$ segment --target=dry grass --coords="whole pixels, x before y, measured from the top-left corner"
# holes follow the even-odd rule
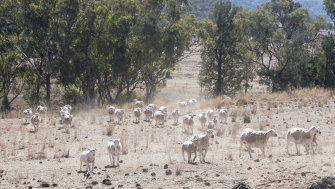
[[[127,137],[125,129],[123,129],[121,135],[121,137],[120,141],[122,145],[122,153],[123,155],[128,154],[128,137]]]

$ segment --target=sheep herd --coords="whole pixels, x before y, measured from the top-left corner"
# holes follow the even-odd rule
[[[209,144],[210,138],[214,138],[214,129],[218,124],[218,120],[226,123],[229,115],[229,110],[225,108],[218,109],[217,111],[210,109],[198,115],[198,120],[202,128],[206,128],[205,134],[193,134],[195,121],[194,118],[196,115],[192,113],[197,102],[196,99],[189,99],[178,103],[178,109],[172,109],[171,114],[174,125],[178,125],[180,116],[182,116],[183,132],[191,135],[181,144],[182,157],[186,161],[184,154],[186,151],[188,163],[194,163],[198,153],[200,163],[206,162],[205,158],[210,145]],[[300,154],[299,145],[303,145],[307,154],[311,152],[314,154],[317,147],[317,135],[321,134],[320,128],[314,125],[310,129],[298,128],[290,128],[287,133],[287,143],[286,148],[288,155],[290,142],[295,144],[297,154]],[[244,128],[241,133],[240,140],[239,157],[242,157],[242,146],[245,145],[251,159],[251,148],[260,148],[265,158],[265,150],[268,140],[272,137],[277,137],[278,135],[275,130],[271,129],[267,131],[257,131],[250,128]],[[139,123],[143,113],[144,121],[148,122],[155,121],[155,127],[164,127],[164,122],[167,122],[168,112],[168,108],[164,106],[158,107],[154,104],[148,104],[146,107],[144,102],[135,99],[133,114],[135,119],[135,123]],[[24,110],[23,114],[26,124],[29,119],[34,127],[34,131],[37,132],[39,124],[46,118],[47,111],[47,107],[38,106],[34,115],[31,108]],[[111,139],[107,145],[107,149],[110,161],[113,166],[119,166],[119,158],[122,151],[122,145],[120,139]],[[88,149],[80,153],[80,171],[83,161],[86,165],[86,172],[93,171],[94,167],[96,149]],[[125,113],[125,109],[118,109],[112,105],[108,107],[109,122],[115,121],[119,124],[124,124]],[[59,114],[66,131],[71,127],[72,117],[71,113],[72,109],[71,105],[61,106]],[[192,160],[192,153],[194,156]],[[42,119],[43,114],[44,118]]]

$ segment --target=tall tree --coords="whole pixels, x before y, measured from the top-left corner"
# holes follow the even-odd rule
[[[239,75],[241,70],[240,67],[239,55],[237,49],[240,39],[238,27],[234,21],[240,9],[239,7],[233,7],[230,1],[216,3],[213,14],[213,23],[210,21],[204,24],[205,30],[199,34],[203,37],[201,54],[202,60],[202,64],[199,77],[199,81],[200,85],[208,89],[210,93],[215,96],[225,94],[231,94],[240,89],[242,79]]]

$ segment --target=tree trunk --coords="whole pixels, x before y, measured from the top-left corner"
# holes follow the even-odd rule
[[[86,86],[86,101],[88,108],[88,110],[91,110],[91,99],[90,94],[89,81],[87,81]]]
[[[1,110],[4,111],[10,110],[10,106],[8,98],[8,94],[4,94],[4,97],[3,97]]]
[[[50,103],[51,87],[51,80],[50,82],[51,78],[51,74],[49,72],[46,76],[46,99],[47,107],[50,107]]]

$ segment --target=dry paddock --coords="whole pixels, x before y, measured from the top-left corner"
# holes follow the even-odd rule
[[[73,126],[67,134],[56,113],[48,115],[48,119],[43,121],[37,134],[33,132],[32,124],[23,124],[24,118],[0,119],[0,145],[1,149],[0,182],[0,188],[17,188],[39,187],[47,183],[52,187],[53,184],[59,188],[83,188],[92,186],[94,188],[185,188],[231,188],[237,183],[242,181],[254,188],[305,188],[318,178],[335,174],[334,160],[335,148],[334,144],[335,104],[329,97],[325,99],[307,98],[303,100],[296,98],[288,98],[284,100],[263,99],[257,100],[252,104],[237,106],[233,105],[229,107],[230,115],[226,123],[220,123],[215,129],[215,138],[210,140],[210,149],[205,160],[209,162],[201,165],[198,158],[196,164],[188,164],[182,160],[181,144],[189,135],[183,131],[180,117],[178,125],[173,125],[173,120],[170,113],[164,127],[155,127],[153,122],[144,122],[142,114],[140,124],[135,124],[131,106],[126,106],[126,118],[123,126],[110,121],[106,109],[99,109],[86,112],[74,111]],[[308,128],[313,125],[320,126],[322,133],[318,139],[319,149],[315,155],[306,155],[301,146],[302,155],[286,155],[286,134],[289,127],[301,127]],[[259,130],[275,129],[279,136],[270,141],[269,147],[266,151],[267,157],[263,158],[259,149],[254,149],[252,159],[249,158],[247,151],[243,150],[241,159],[239,156],[239,136],[242,129],[248,127]],[[95,169],[85,183],[81,181],[85,173],[79,172],[79,153],[86,148],[97,148]],[[106,145],[111,138],[120,138],[124,149],[119,168],[110,166]],[[216,99],[212,101],[199,101],[197,108],[192,112],[198,116],[203,111],[214,107],[220,101]],[[194,133],[205,133],[196,116]],[[177,102],[168,103],[169,112],[177,106]],[[105,178],[111,180],[111,185],[102,184]],[[295,148],[292,143],[290,150],[291,154],[295,154]],[[251,123],[243,123],[249,116]],[[171,175],[167,174],[171,170]]]

